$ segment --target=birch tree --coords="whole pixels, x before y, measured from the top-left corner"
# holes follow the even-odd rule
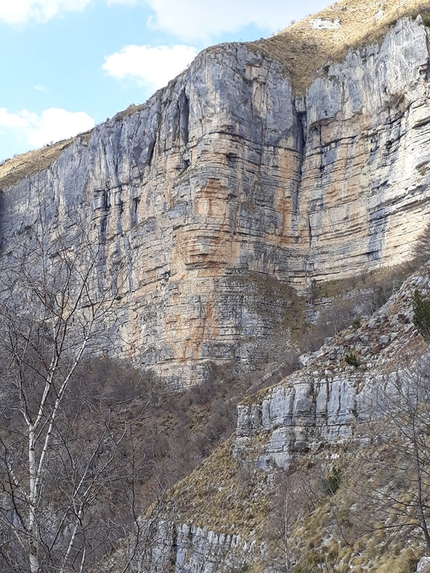
[[[0,320],[0,468],[1,478],[0,503],[0,551],[3,570],[35,573],[84,571],[90,561],[94,562],[109,542],[109,529],[103,527],[109,519],[109,496],[120,495],[126,479],[125,464],[118,464],[118,456],[124,453],[124,441],[131,424],[113,422],[112,408],[96,412],[92,403],[76,393],[76,389],[82,382],[78,371],[81,364],[95,353],[99,353],[107,343],[112,304],[118,290],[117,283],[108,283],[101,275],[98,247],[91,243],[83,228],[76,227],[76,231],[67,243],[60,240],[51,242],[41,225],[22,244],[21,248],[3,255],[1,265]]]

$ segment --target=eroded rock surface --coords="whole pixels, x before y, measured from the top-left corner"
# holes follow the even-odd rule
[[[198,382],[206,376],[208,362],[231,362],[248,366],[263,359],[267,342],[288,329],[293,291],[304,292],[312,282],[342,278],[407,260],[414,242],[425,226],[430,209],[428,186],[430,178],[430,119],[428,30],[418,20],[401,19],[380,45],[349,53],[344,63],[330,65],[310,86],[305,97],[295,97],[286,67],[250,45],[223,45],[204,51],[184,73],[140,107],[130,109],[69,144],[52,165],[24,179],[13,180],[13,170],[0,180],[2,191],[1,226],[5,252],[41,218],[52,236],[69,232],[79,218],[103,248],[102,278],[118,280],[121,292],[115,328],[117,338],[113,352],[154,370],[174,386]]]
[[[169,536],[176,532],[177,540],[172,544],[171,537],[160,535],[156,548],[165,547],[161,552],[165,560],[172,557],[172,545],[176,551],[171,562],[174,573],[228,573],[234,563],[242,563],[249,567],[269,573],[280,571],[285,564],[267,555],[267,547],[271,544],[270,513],[274,510],[272,497],[277,477],[287,480],[285,470],[297,468],[305,455],[310,467],[322,461],[329,464],[336,460],[343,447],[348,446],[352,456],[359,447],[366,447],[359,424],[380,416],[378,410],[390,392],[390,385],[400,376],[406,381],[413,376],[414,366],[429,349],[413,325],[413,296],[416,289],[426,298],[430,293],[430,270],[425,266],[420,272],[409,278],[381,309],[357,328],[351,327],[339,334],[308,358],[306,365],[274,386],[247,398],[239,407],[236,431],[230,440],[213,453],[202,465],[173,488],[169,495],[162,527],[169,522]],[[348,364],[347,355],[356,357],[355,365]],[[214,556],[218,563],[213,570]]]
[[[392,376],[397,376],[410,368],[417,356],[424,351],[424,345],[413,324],[412,313],[412,300],[415,289],[420,290],[426,297],[430,291],[429,277],[425,269],[422,275],[416,275],[405,282],[400,290],[394,297],[359,328],[351,327],[337,336],[308,358],[306,366],[292,374],[282,383],[262,392],[238,407],[238,420],[233,453],[246,459],[248,449],[258,436],[263,435],[265,444],[255,461],[257,466],[267,471],[273,471],[279,468],[286,469],[305,452],[317,451],[321,443],[332,444],[346,442],[353,437],[357,425],[378,413],[378,391],[389,383]]]

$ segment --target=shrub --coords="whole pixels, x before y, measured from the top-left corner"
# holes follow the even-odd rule
[[[345,359],[346,363],[352,366],[357,367],[358,367],[360,363],[355,353],[349,353],[345,355]]]
[[[339,488],[341,483],[341,470],[338,468],[334,468],[332,472],[328,477],[323,480],[323,488],[325,493],[330,496],[333,496]]]
[[[413,322],[415,326],[418,331],[426,340],[430,340],[430,300],[426,299],[421,295],[417,289],[416,289],[413,296]]]

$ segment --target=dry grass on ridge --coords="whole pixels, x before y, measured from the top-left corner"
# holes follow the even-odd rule
[[[285,64],[290,72],[295,90],[299,93],[304,93],[314,77],[329,62],[342,60],[350,48],[357,48],[379,42],[398,19],[404,16],[414,16],[420,13],[429,15],[430,5],[422,0],[343,0],[290,26],[271,38],[250,43],[250,45],[260,48],[269,55]],[[318,19],[335,21],[339,20],[341,28],[317,30],[311,27],[313,21]]]
[[[14,185],[25,178],[48,168],[62,153],[66,149],[77,139],[88,142],[93,130],[88,131],[80,134],[75,137],[63,140],[53,144],[47,145],[41,148],[27,152],[6,160],[0,164],[0,190]]]

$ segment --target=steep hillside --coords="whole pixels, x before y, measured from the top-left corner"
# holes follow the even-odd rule
[[[373,316],[340,333],[313,354],[302,357],[303,368],[273,386],[251,396],[240,405],[236,433],[197,469],[173,488],[164,504],[164,511],[143,539],[142,545],[150,550],[138,554],[143,558],[141,571],[209,572],[252,571],[257,572],[358,571],[412,571],[425,549],[414,499],[415,477],[399,473],[406,454],[385,425],[381,396],[393,409],[389,413],[398,421],[406,404],[394,402],[396,381],[410,386],[409,399],[413,396],[414,381],[423,378],[428,393],[428,355],[425,359],[426,374],[414,368],[428,352],[428,343],[417,331],[413,323],[413,301],[416,290],[425,298],[430,297],[430,270],[425,266],[405,282],[397,293]],[[430,485],[426,470],[421,484],[427,500]],[[420,411],[427,425],[429,412],[426,406]],[[406,432],[408,425],[399,425],[394,428]]]
[[[430,14],[430,9],[427,3],[419,0],[340,0],[327,8],[292,25],[271,38],[253,43],[286,65],[296,91],[303,94],[318,74],[324,74],[324,68],[329,64],[342,61],[350,49],[355,50],[374,44],[380,44],[392,26],[402,17],[421,14],[426,22]]]
[[[93,536],[92,571],[150,573],[288,573],[361,571],[411,573],[424,552],[430,554],[429,403],[430,272],[428,264],[416,270],[411,259],[429,258],[430,174],[430,35],[428,6],[417,1],[344,0],[264,41],[216,46],[203,51],[188,69],[142,105],[132,106],[86,134],[4,162],[0,167],[0,257],[5,276],[11,277],[2,294],[10,297],[6,310],[13,328],[22,313],[33,330],[14,329],[18,345],[9,347],[7,367],[19,371],[9,396],[7,375],[3,376],[2,413],[2,496],[8,494],[11,505],[2,512],[11,534],[7,543],[0,542],[1,558],[13,557],[19,504],[28,502],[21,487],[26,465],[16,475],[8,460],[22,462],[18,452],[30,452],[30,528],[22,530],[34,558],[35,515],[40,494],[32,460],[33,421],[50,438],[61,424],[77,441],[57,440],[49,483],[58,498],[43,507],[44,548],[70,535],[74,542],[87,498],[95,505],[85,532]],[[88,345],[88,353],[132,360],[131,393],[109,359],[100,361],[111,373],[76,376],[78,393],[66,392],[69,408],[56,420],[58,398],[67,386],[54,386],[51,371],[60,353],[68,364],[85,357],[77,331]],[[8,442],[23,393],[16,350],[27,358],[27,343],[31,353],[25,374],[34,393],[25,398],[23,419],[29,429],[29,441]],[[239,404],[236,431],[207,458],[210,448],[231,432],[231,406],[256,380],[246,380],[249,369],[268,374],[260,383],[279,382],[248,396]],[[63,493],[72,497],[65,507],[75,532],[65,531],[64,518],[52,519]],[[107,483],[100,515],[91,484],[98,471]],[[152,502],[161,490],[161,499],[138,518],[139,492]],[[32,405],[37,393],[55,409],[45,423],[44,409]],[[200,384],[200,391],[175,393],[175,407],[168,404],[169,391]],[[390,276],[390,298],[378,290],[384,275]],[[100,338],[89,339],[96,307]],[[222,415],[208,415],[209,402],[205,387]],[[94,527],[93,515],[100,523],[107,514],[115,526]],[[79,538],[74,551],[85,561],[85,542]],[[304,350],[294,371],[290,351]],[[45,343],[55,346],[53,363],[47,360]],[[115,475],[103,460],[115,454]],[[167,487],[191,468],[195,470],[166,492]],[[120,533],[133,521],[133,531],[118,541]],[[89,428],[101,428],[92,447]],[[86,491],[78,510],[74,492]],[[416,320],[417,303],[428,325]],[[27,309],[16,309],[16,292]],[[66,290],[58,293],[56,287],[66,277]],[[47,448],[41,447],[40,477]],[[116,498],[129,496],[127,510]],[[99,383],[102,376],[100,396],[90,393]],[[72,424],[84,412],[84,425]]]

